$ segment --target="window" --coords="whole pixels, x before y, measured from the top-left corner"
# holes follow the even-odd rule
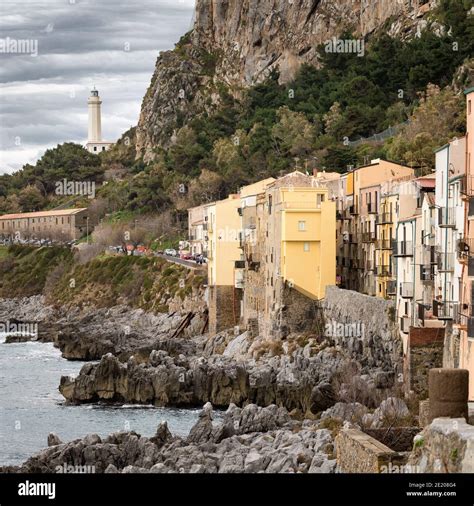
[[[97,146],[94,146],[93,150],[96,152],[97,150]]]
[[[306,221],[299,221],[298,224],[298,230],[301,231],[306,231]]]
[[[304,252],[310,252],[310,244],[309,242],[305,242],[304,245]]]
[[[102,151],[105,151],[106,148],[104,147],[102,147]]]

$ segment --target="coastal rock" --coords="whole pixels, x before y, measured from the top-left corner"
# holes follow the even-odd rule
[[[94,435],[46,449],[29,459],[21,466],[10,471],[51,473],[59,466],[85,466],[97,473],[236,473],[283,472],[298,473],[330,471],[332,466],[325,464],[333,443],[330,431],[323,429],[307,428],[298,430],[298,423],[292,420],[284,409],[273,406],[263,408],[251,405],[242,409],[231,406],[220,422],[214,425],[211,421],[213,410],[212,405],[206,405],[201,413],[198,421],[186,439],[171,436],[165,423],[160,425],[154,438],[143,437],[134,432],[114,433],[103,439]],[[223,429],[232,420],[237,421],[235,433],[225,437]],[[215,438],[219,433],[220,439]]]

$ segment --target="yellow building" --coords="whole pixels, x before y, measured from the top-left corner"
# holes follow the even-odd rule
[[[391,193],[391,184],[385,194],[383,186],[382,191],[379,213],[376,217],[377,232],[376,249],[376,296],[384,298],[390,298],[396,296],[396,275],[392,260],[392,244],[395,239],[395,233],[397,225],[398,215],[397,210],[398,194]]]
[[[212,334],[237,324],[240,318],[240,308],[241,292],[235,288],[235,262],[241,258],[241,253],[239,247],[240,221],[239,211],[240,205],[240,195],[231,195],[226,199],[207,205],[205,209],[205,222],[204,229],[207,234],[206,238],[208,246],[208,288],[209,328]]]
[[[280,268],[283,280],[289,283],[294,288],[312,299],[324,299],[326,285],[335,285],[336,279],[336,210],[335,203],[328,200],[328,190],[324,188],[280,188],[276,208],[281,207],[281,248]]]

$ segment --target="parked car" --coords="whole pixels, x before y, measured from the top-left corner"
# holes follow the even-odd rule
[[[164,251],[164,255],[169,256],[170,256],[176,257],[178,255],[177,250],[169,248],[171,249],[167,249]]]

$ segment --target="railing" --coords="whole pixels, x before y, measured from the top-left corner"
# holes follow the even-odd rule
[[[386,291],[387,295],[392,296],[396,295],[397,293],[397,284],[395,280],[389,280],[391,281],[387,281],[386,287]]]
[[[469,238],[463,237],[457,241],[457,250],[458,258],[462,259],[466,259],[471,256],[474,256],[474,238]]]
[[[376,233],[374,232],[363,232],[362,235],[362,242],[364,243],[368,243],[375,242],[376,238]]]
[[[423,245],[422,248],[422,263],[426,266],[430,265],[431,264],[437,264],[436,251],[435,246],[427,245]]]
[[[438,222],[439,226],[439,227],[446,228],[454,227],[455,225],[455,209],[451,207],[447,208],[439,208]]]
[[[464,195],[469,197],[474,196],[474,176],[470,175],[463,175],[461,181],[461,193]]]
[[[367,206],[367,212],[370,214],[376,214],[378,210],[377,208],[377,204],[375,203],[368,203]]]
[[[438,260],[437,265],[438,271],[443,272],[452,272],[454,271],[455,259],[455,254],[453,253],[448,253],[440,252],[438,255]]]
[[[411,324],[411,318],[407,316],[403,316],[401,317],[400,318],[400,330],[404,333],[409,333],[409,331]]]
[[[390,267],[389,265],[378,265],[376,268],[376,275],[379,277],[387,277],[391,276],[391,272]]]
[[[433,315],[440,320],[451,320],[456,319],[458,311],[458,302],[448,301],[443,301],[433,300]]]
[[[408,241],[396,242],[394,240],[393,247],[393,255],[397,257],[409,257],[413,256],[414,249],[413,247],[413,243]]]
[[[383,250],[392,250],[392,241],[389,239],[378,239],[376,242],[376,249]]]
[[[430,282],[434,281],[435,277],[434,265],[428,264],[430,265],[421,265],[420,268],[420,280],[426,282]]]
[[[384,213],[378,214],[376,217],[376,224],[378,225],[391,224],[393,223],[393,217],[391,212],[386,212]]]
[[[412,282],[404,282],[400,284],[400,294],[402,298],[413,298],[414,294],[414,283]]]
[[[352,244],[356,244],[359,242],[358,238],[359,239],[357,234],[349,234],[349,243]]]

